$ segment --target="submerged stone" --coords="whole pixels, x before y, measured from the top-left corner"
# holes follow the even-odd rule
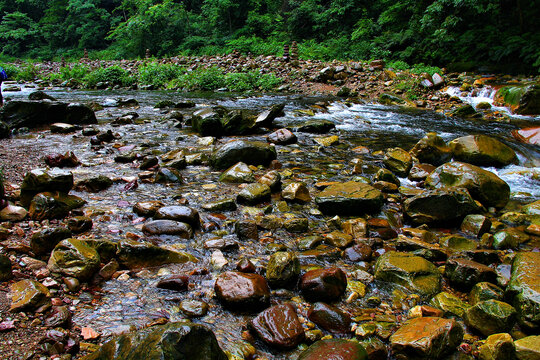
[[[138,269],[159,266],[166,264],[193,262],[197,262],[197,259],[187,253],[171,250],[148,243],[144,243],[127,240],[123,240],[118,246],[118,251],[117,256],[120,263],[121,264],[129,269]]]

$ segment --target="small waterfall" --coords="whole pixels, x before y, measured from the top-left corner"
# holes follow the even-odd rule
[[[493,104],[496,91],[497,90],[489,86],[485,86],[485,87],[474,89],[471,91],[462,91],[457,87],[449,87],[446,92],[448,95],[459,97],[463,102],[471,105],[476,108],[479,103],[486,102],[491,105],[493,110],[502,111],[511,115],[509,108],[494,106]]]

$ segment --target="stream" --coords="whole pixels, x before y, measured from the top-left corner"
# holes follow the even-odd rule
[[[212,147],[204,144],[187,126],[181,129],[175,127],[176,122],[166,118],[166,112],[153,107],[160,100],[193,101],[197,107],[180,111],[188,118],[192,112],[205,106],[220,105],[230,109],[244,109],[259,113],[275,104],[285,103],[285,116],[274,121],[275,127],[290,126],[313,118],[331,120],[337,127],[330,135],[339,135],[339,144],[329,147],[319,145],[313,139],[319,135],[298,133],[298,144],[276,147],[284,181],[304,181],[313,192],[317,182],[346,181],[355,176],[372,177],[373,171],[366,165],[364,174],[351,175],[354,158],[361,157],[374,166],[382,166],[382,157],[375,152],[397,146],[408,150],[428,132],[437,132],[446,142],[468,134],[488,134],[513,148],[518,155],[519,163],[501,169],[487,168],[509,183],[511,190],[511,205],[540,200],[540,147],[517,142],[511,135],[511,130],[538,125],[538,118],[514,116],[509,123],[452,118],[430,111],[369,104],[353,104],[341,102],[337,98],[295,95],[238,96],[225,93],[182,93],[163,91],[87,91],[55,89],[46,92],[62,102],[111,104],[117,99],[135,98],[141,106],[135,108],[105,107],[96,113],[99,130],[110,129],[120,136],[116,141],[98,148],[92,148],[88,138],[78,133],[68,135],[52,134],[47,130],[19,134],[14,139],[19,144],[38,142],[43,155],[73,151],[83,164],[72,170],[75,180],[100,174],[116,180],[113,186],[99,193],[71,192],[88,201],[81,211],[94,220],[94,227],[83,236],[118,241],[127,237],[135,239],[144,237],[141,229],[145,219],[139,218],[131,208],[140,201],[160,200],[166,205],[176,205],[181,197],[201,213],[201,222],[215,222],[219,231],[197,231],[193,239],[187,240],[164,236],[159,245],[168,245],[196,256],[201,262],[143,270],[102,283],[100,289],[91,288],[71,300],[75,310],[73,322],[78,326],[90,327],[105,336],[142,327],[163,317],[173,321],[185,318],[178,308],[179,301],[187,298],[204,300],[210,305],[208,314],[192,321],[208,325],[214,331],[225,350],[241,340],[245,325],[253,316],[224,311],[213,295],[215,278],[220,271],[190,276],[190,292],[182,293],[155,288],[159,279],[169,274],[188,273],[201,268],[213,269],[209,261],[214,250],[204,247],[206,241],[222,236],[234,238],[231,225],[234,220],[262,215],[270,210],[266,208],[239,207],[236,211],[213,214],[202,209],[202,205],[219,199],[234,198],[239,190],[238,185],[219,183],[220,173],[204,165],[192,165],[181,171],[184,178],[184,184],[158,184],[139,182],[138,188],[125,192],[126,181],[136,178],[139,171],[136,165],[116,163],[114,159],[121,147],[133,145],[140,153],[159,155],[181,147],[189,153],[210,154]],[[257,267],[264,267],[268,257],[276,249],[263,242],[246,241],[239,244],[239,249],[222,250],[228,263],[222,271],[233,269],[241,257],[250,258]],[[342,304],[349,313],[360,317],[369,297],[376,296],[388,302],[396,301],[395,289],[374,282],[368,286],[365,298]],[[318,212],[315,202],[305,205],[289,204],[285,213],[308,218],[310,222],[310,233],[323,233],[329,219]],[[325,257],[315,258],[299,256],[303,269],[313,265],[336,264],[350,272],[369,269],[369,263],[354,263],[338,258]],[[307,234],[291,234],[282,229],[259,231],[259,238],[273,238],[276,245],[295,249],[297,240]],[[258,354],[269,359],[289,357],[296,352],[278,352],[257,341]],[[110,121],[133,110],[140,116],[133,125],[110,126]],[[23,88],[22,92],[4,92],[4,96],[13,99],[25,99],[34,88]],[[391,204],[387,204],[379,216],[398,223],[403,220],[393,218],[395,212]],[[295,293],[276,291],[271,299],[290,299]],[[417,184],[407,179],[401,179],[402,186],[414,188]],[[361,146],[369,148],[369,154],[361,155],[354,149]],[[250,139],[266,141],[264,134],[244,137]],[[416,300],[404,295],[400,299],[409,305]],[[270,208],[275,213],[278,199],[274,199]],[[229,138],[217,139],[216,145],[226,142]]]

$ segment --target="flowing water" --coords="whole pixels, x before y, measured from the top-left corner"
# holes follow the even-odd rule
[[[180,197],[187,199],[190,206],[200,211],[203,222],[213,222],[228,234],[233,234],[229,220],[262,215],[267,209],[240,207],[237,211],[211,215],[200,207],[211,201],[235,196],[239,192],[238,186],[218,182],[219,173],[206,166],[190,166],[182,172],[185,184],[158,184],[140,183],[137,189],[125,191],[126,182],[136,177],[139,171],[135,165],[114,163],[117,147],[134,145],[137,151],[158,155],[180,147],[190,152],[210,152],[210,147],[198,145],[199,138],[190,132],[190,128],[176,129],[174,121],[165,119],[165,112],[152,107],[159,101],[168,99],[176,101],[188,100],[196,103],[197,107],[219,105],[234,109],[246,109],[258,112],[274,104],[285,103],[286,116],[275,121],[279,126],[287,126],[314,118],[331,120],[337,125],[334,133],[340,136],[340,144],[332,147],[320,147],[310,134],[299,134],[298,144],[277,147],[279,160],[289,172],[287,180],[303,180],[311,189],[319,181],[343,181],[351,178],[352,159],[360,156],[352,150],[359,146],[366,146],[372,152],[363,158],[374,165],[381,166],[381,158],[370,154],[376,151],[398,146],[408,150],[428,132],[437,132],[447,141],[467,134],[488,134],[508,144],[518,153],[519,164],[500,169],[490,169],[510,184],[513,201],[522,202],[540,199],[540,148],[516,142],[510,134],[511,130],[537,123],[537,119],[520,117],[509,123],[500,123],[450,118],[434,112],[369,104],[348,104],[329,98],[294,95],[272,95],[240,97],[229,94],[185,94],[162,91],[69,91],[60,89],[47,92],[61,101],[108,104],[119,98],[136,98],[141,106],[135,110],[107,107],[96,113],[100,130],[111,129],[120,135],[115,148],[109,144],[96,150],[91,148],[87,137],[80,135],[56,135],[46,131],[19,135],[17,140],[23,144],[37,141],[44,155],[72,150],[84,165],[73,169],[75,180],[100,173],[119,180],[110,188],[98,194],[73,192],[88,201],[82,212],[94,219],[94,227],[87,236],[118,241],[127,237],[143,237],[141,227],[144,220],[136,216],[131,209],[139,201],[160,200],[167,205],[175,205]],[[146,270],[103,283],[99,292],[91,288],[73,299],[76,310],[74,321],[78,326],[88,326],[105,335],[142,327],[159,318],[182,319],[177,303],[185,298],[202,299],[210,304],[209,314],[194,321],[209,325],[226,348],[240,341],[244,326],[252,316],[235,314],[224,310],[213,297],[213,284],[218,271],[190,276],[191,288],[187,294],[155,288],[157,281],[167,274],[188,273],[197,268],[213,269],[209,261],[213,250],[204,248],[204,241],[224,234],[198,231],[192,240],[164,238],[160,244],[191,252],[201,261],[196,264],[178,265]],[[250,258],[259,266],[264,266],[267,257],[272,251],[262,242],[242,242],[238,250],[223,251],[229,263],[224,269],[233,268],[241,255]],[[322,232],[328,219],[318,213],[314,204],[305,206],[291,205],[286,213],[309,218],[311,233]],[[294,235],[279,229],[263,231],[260,236],[294,249],[301,234]],[[302,256],[302,265],[336,263],[350,271],[366,268],[368,264],[352,264],[330,255],[317,259]],[[135,111],[141,116],[135,124],[111,127],[109,121],[130,111]],[[366,298],[375,295],[388,300],[392,290],[373,283],[368,288]],[[367,305],[363,299],[344,305],[348,311],[359,316]],[[281,358],[292,354],[276,352],[259,343],[257,347],[267,358]],[[327,111],[316,110],[314,117],[298,110],[313,109],[312,105],[327,101]],[[14,99],[25,98],[32,89],[23,89],[23,92],[3,94]],[[290,300],[291,294],[278,292],[271,297],[277,301],[282,296]],[[385,207],[386,217],[393,213],[392,203]],[[264,135],[252,135],[251,139],[265,140]],[[412,182],[402,179],[406,186],[416,186]],[[193,109],[184,111],[188,117]],[[367,168],[365,176],[371,175]]]

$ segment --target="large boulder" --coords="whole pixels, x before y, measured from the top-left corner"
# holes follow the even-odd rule
[[[506,292],[517,311],[520,324],[532,329],[540,330],[540,253],[536,252],[520,252],[515,256],[512,267],[511,277],[507,287]]]
[[[62,240],[53,250],[49,259],[48,267],[52,272],[64,274],[64,275],[77,278],[83,280],[90,278],[99,269],[100,261],[100,257],[97,251],[93,248],[87,245],[85,241],[72,238],[70,239]]]
[[[517,340],[514,342],[517,360],[534,360],[540,359],[540,334],[535,336],[530,336]]]
[[[54,123],[81,124],[96,124],[97,120],[93,110],[88,106],[80,104],[71,104],[59,102],[43,101],[30,101],[16,100],[8,102],[5,106],[0,109],[0,121],[4,122],[12,128],[18,128],[22,127],[35,128],[40,126]]]
[[[393,352],[397,360],[414,359],[441,359],[446,355],[454,351],[461,342],[464,334],[463,328],[454,319],[446,319],[434,317],[420,317],[409,320],[396,331],[390,338],[391,345]]]
[[[250,165],[267,165],[277,157],[275,147],[263,142],[251,141],[237,140],[225,144],[216,150],[212,156],[211,160],[211,164],[214,168],[223,170],[228,168],[238,162],[243,162]]]
[[[227,360],[227,356],[221,349],[213,332],[205,326],[188,322],[175,322],[164,325],[155,326],[132,333],[123,334],[107,342],[95,352],[82,358],[84,360],[137,360],[141,359],[152,360]]]
[[[491,137],[484,135],[470,135],[455,139],[449,143],[451,149],[455,160],[464,162],[479,166],[488,166],[503,167],[516,162],[518,160],[515,152],[510,147],[499,141]]]
[[[137,269],[160,266],[166,264],[171,264],[191,262],[197,262],[197,259],[187,253],[175,251],[148,243],[138,242],[130,240],[123,240],[118,246],[117,258],[121,264],[129,269]]]
[[[459,162],[450,162],[439,167],[428,176],[426,180],[426,185],[431,188],[441,188],[445,187],[454,188],[466,188],[474,199],[478,200],[485,206],[492,206],[497,208],[501,208],[505,206],[509,200],[510,194],[510,188],[508,184],[493,173],[476,166],[470,164]]]
[[[500,88],[495,95],[495,99],[496,103],[507,106],[509,106],[513,113],[523,115],[535,115],[540,114],[540,85],[531,85],[529,86],[508,86]]]
[[[379,257],[375,265],[374,271],[375,279],[390,282],[403,286],[412,291],[422,296],[431,296],[440,292],[442,277],[436,266],[424,258],[407,253],[390,251]]]
[[[304,340],[304,330],[299,320],[294,307],[290,304],[283,304],[274,306],[265,310],[251,321],[250,326],[264,342],[272,346],[282,349],[290,349],[295,347]]]
[[[469,214],[478,210],[478,206],[472,198],[467,190],[463,189],[440,189],[425,191],[404,201],[404,209],[407,216],[417,223],[437,223],[458,220]]]
[[[322,212],[326,214],[332,214],[355,215],[370,213],[378,213],[383,205],[384,199],[383,194],[378,190],[368,184],[352,181],[335,184],[329,186],[318,195],[315,200]]]

